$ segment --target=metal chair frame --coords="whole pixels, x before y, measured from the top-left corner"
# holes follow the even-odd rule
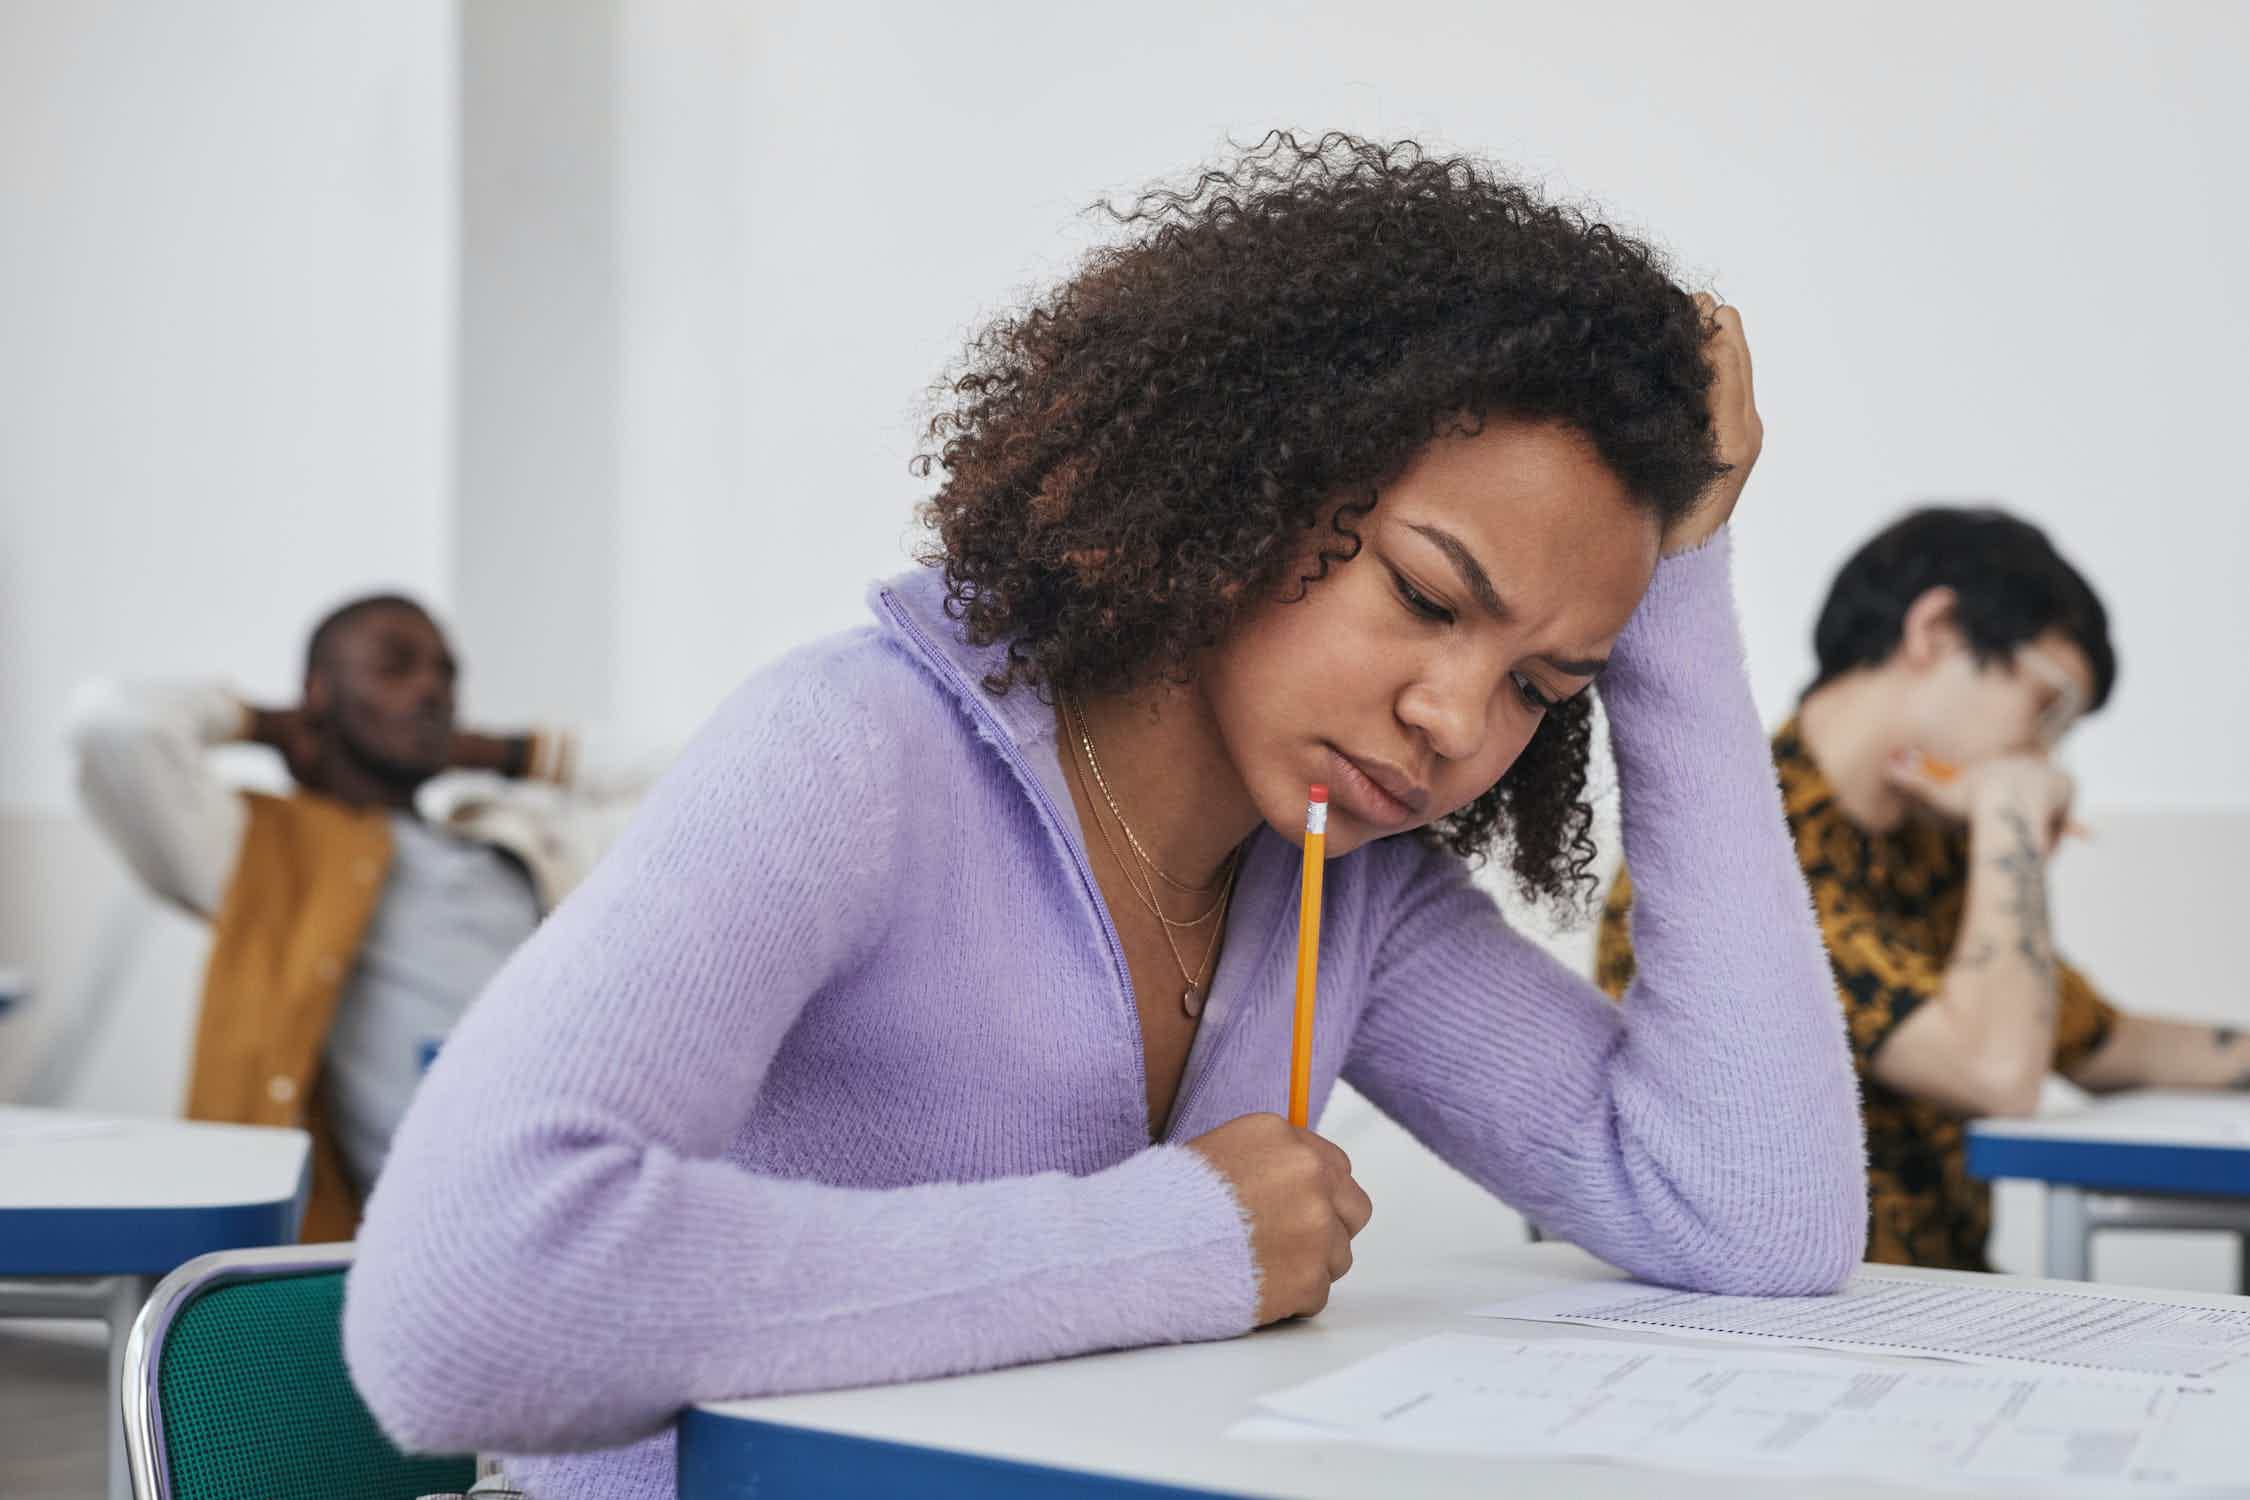
[[[125,1348],[120,1386],[127,1460],[134,1500],[171,1500],[170,1471],[165,1442],[160,1386],[161,1353],[173,1324],[191,1303],[211,1290],[233,1283],[346,1269],[354,1262],[354,1246],[349,1243],[235,1249],[205,1254],[183,1264],[157,1283],[135,1320]]]

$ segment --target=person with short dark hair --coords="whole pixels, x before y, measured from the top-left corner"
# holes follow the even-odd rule
[[[94,681],[80,690],[69,718],[81,793],[93,817],[151,892],[213,923],[185,1111],[191,1119],[305,1126],[314,1136],[313,1180],[302,1233],[310,1242],[352,1238],[361,1201],[383,1165],[392,1133],[434,1052],[483,984],[581,875],[621,821],[646,772],[586,775],[575,735],[540,732],[494,735],[461,729],[455,717],[456,659],[437,621],[415,600],[389,593],[357,598],[331,611],[310,634],[298,704],[255,708],[221,686]],[[280,753],[297,788],[288,797],[236,790],[210,766],[208,751],[233,741],[263,744]]]
[[[2037,527],[1995,508],[1924,507],[1866,542],[1838,573],[1814,629],[1818,674],[1772,745],[1795,845],[1822,927],[1862,1082],[1870,1172],[1870,1260],[1985,1270],[1990,1192],[1964,1170],[1964,1125],[1978,1116],[2030,1114],[2051,1071],[2095,1092],[2146,1086],[2250,1088],[2250,1040],[2231,1030],[2122,1013],[2058,955],[2048,908],[2048,866],[2071,823],[2074,783],[2052,754],[2077,721],[2110,701],[2119,669],[2102,600]],[[1604,913],[1597,955],[1599,982],[1619,996],[1634,977],[1632,879],[1621,871]]]

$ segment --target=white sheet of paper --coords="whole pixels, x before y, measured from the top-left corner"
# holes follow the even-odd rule
[[[1846,1475],[1920,1484],[2034,1484],[2046,1492],[2166,1493],[2189,1489],[2250,1493],[2237,1435],[2250,1417],[2250,1388],[2193,1384],[2157,1376],[1901,1365],[1814,1356],[1567,1339],[1525,1341],[1449,1333],[1426,1337],[1260,1400],[1258,1414],[1237,1425],[1233,1435],[1263,1440],[1352,1441],[1503,1459],[1600,1459],[1661,1468],[1766,1476]]]
[[[1475,1309],[1477,1315],[1680,1335],[1772,1347],[1779,1345],[1940,1358],[1985,1364],[2024,1364],[2205,1379],[2229,1372],[2250,1376],[2250,1311],[2143,1301],[2088,1291],[2051,1291],[1905,1279],[1862,1271],[1839,1295],[1807,1298],[1738,1297],[1676,1291],[1634,1282],[1581,1283]]]

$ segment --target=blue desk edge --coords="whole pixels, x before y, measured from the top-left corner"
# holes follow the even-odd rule
[[[1224,1500],[1227,1492],[1183,1487],[794,1426],[690,1408],[678,1418],[678,1495],[684,1500],[787,1500],[791,1497],[887,1497],[912,1494],[919,1500],[1034,1500],[1047,1496],[1098,1497],[1102,1500],[1151,1500],[1155,1497],[1201,1497]]]
[[[189,1207],[40,1207],[0,1209],[0,1275],[33,1276],[163,1275],[195,1257],[214,1251],[288,1244],[296,1241],[311,1186],[309,1150],[293,1193],[277,1200]]]
[[[2023,1136],[1993,1136],[1971,1131],[1967,1137],[1966,1164],[1970,1175],[1980,1179],[2021,1178],[2118,1191],[2134,1190],[2206,1197],[2250,1197],[2250,1146],[2240,1147],[2093,1141]]]

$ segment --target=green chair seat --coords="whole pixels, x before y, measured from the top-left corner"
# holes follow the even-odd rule
[[[160,1284],[136,1324],[128,1349],[124,1383],[128,1448],[137,1500],[403,1500],[469,1488],[475,1477],[474,1457],[404,1455],[383,1435],[351,1383],[342,1355],[340,1316],[350,1245],[221,1252],[191,1261]]]

